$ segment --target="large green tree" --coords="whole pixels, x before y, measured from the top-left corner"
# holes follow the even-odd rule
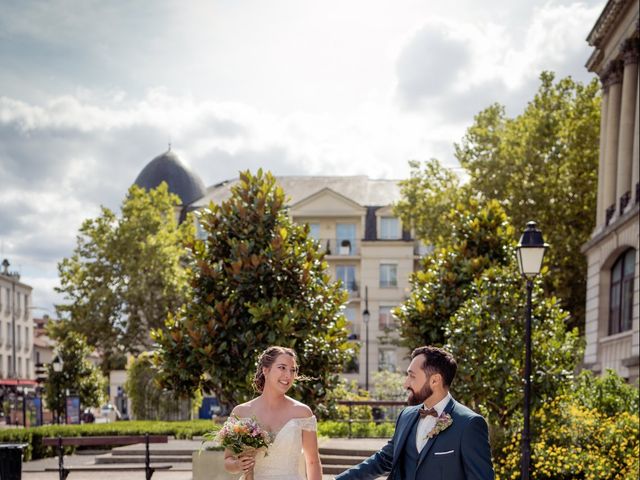
[[[174,390],[190,395],[199,389],[214,392],[224,404],[237,404],[255,395],[251,385],[258,354],[272,344],[294,348],[299,355],[301,372],[310,378],[296,383],[293,394],[317,409],[321,407],[326,395],[338,384],[338,374],[348,358],[354,354],[342,310],[347,296],[338,283],[331,282],[326,270],[327,265],[313,240],[309,236],[308,227],[294,224],[288,215],[285,203],[285,194],[272,175],[258,170],[257,176],[247,172],[241,173],[239,183],[232,188],[231,197],[220,205],[211,204],[199,217],[207,239],[194,241],[191,249],[192,261],[191,279],[192,298],[179,313],[168,320],[166,331],[156,331],[156,338],[160,346],[157,359],[163,373],[163,384]]]
[[[498,434],[509,426],[514,417],[518,418],[522,408],[524,364],[524,342],[526,291],[515,261],[507,265],[489,268],[474,280],[468,291],[468,297],[445,326],[446,343],[445,348],[460,360],[454,388],[456,397],[475,410],[482,412]],[[538,408],[556,395],[573,379],[574,371],[582,351],[582,343],[576,329],[568,331],[565,324],[568,313],[561,309],[556,298],[546,296],[538,281],[534,286],[532,319],[533,371],[532,376],[533,408]]]
[[[502,105],[494,104],[479,113],[459,144],[455,145],[455,154],[469,180],[462,184],[435,159],[421,165],[411,161],[411,177],[401,183],[402,199],[396,204],[396,211],[405,225],[409,225],[423,241],[436,246],[447,244],[451,233],[450,225],[442,221],[443,213],[469,198],[498,199],[517,230],[523,229],[528,221],[535,220],[551,247],[547,255],[550,272],[545,278],[545,287],[560,299],[564,308],[570,313],[568,324],[582,328],[584,321],[586,274],[586,261],[580,249],[589,238],[594,226],[596,202],[600,112],[599,89],[597,79],[586,85],[567,78],[556,81],[553,73],[545,72],[540,75],[540,85],[537,93],[521,114],[510,119]]]
[[[60,330],[62,339],[67,331],[79,332],[102,354],[104,371],[114,367],[124,367],[125,354],[141,352],[151,346],[150,329],[162,327],[169,313],[174,312],[184,303],[188,288],[185,269],[182,262],[186,252],[184,245],[193,238],[195,229],[191,220],[178,225],[175,208],[180,202],[178,197],[168,192],[168,186],[164,183],[149,192],[135,185],[130,188],[122,206],[122,213],[119,217],[111,210],[103,207],[100,216],[85,221],[80,228],[76,247],[71,257],[63,259],[58,265],[60,285],[56,290],[64,296],[64,302],[55,308],[63,320]]]
[[[503,209],[497,201],[481,202],[469,198],[466,205],[461,204],[439,217],[440,223],[447,225],[450,234],[446,238],[447,244],[443,244],[422,259],[421,268],[412,274],[410,281],[412,289],[409,298],[393,312],[398,319],[401,334],[400,343],[410,349],[414,348],[418,344],[429,344],[442,345],[446,341],[445,328],[462,304],[469,298],[473,281],[481,276],[485,270],[491,267],[508,265],[514,260],[512,247],[515,241],[514,232]]]
[[[57,354],[62,363],[62,368],[61,372],[56,372],[50,363],[47,368],[47,380],[45,386],[45,399],[50,409],[60,414],[65,411],[65,402],[66,392],[78,395],[82,407],[98,407],[103,400],[107,384],[106,379],[97,367],[93,365],[89,359],[91,350],[83,336],[73,332],[68,332],[58,345]]]
[[[495,104],[480,112],[462,140],[455,148],[457,158],[469,176],[468,187],[472,193],[479,193],[486,198],[499,200],[517,228],[523,229],[528,221],[535,219],[552,248],[548,251],[548,262],[551,272],[545,278],[547,288],[560,298],[564,308],[571,314],[570,325],[582,327],[584,321],[586,274],[586,260],[580,248],[589,238],[594,226],[596,202],[600,114],[600,99],[597,78],[585,86],[567,77],[556,82],[553,73],[542,72],[538,91],[522,113],[513,118],[506,117],[504,106]]]

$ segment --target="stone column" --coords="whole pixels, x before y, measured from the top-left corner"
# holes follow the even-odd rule
[[[638,67],[638,57],[635,42],[628,40],[623,45],[624,70],[622,83],[617,161],[616,199],[619,214],[622,214],[629,203],[631,190],[632,161],[634,138],[634,123],[635,117]]]
[[[597,194],[597,202],[596,225],[595,231],[598,232],[605,226],[605,211],[606,207],[604,203],[604,190],[605,168],[605,154],[607,130],[607,126],[606,122],[607,116],[607,108],[609,96],[609,92],[607,87],[604,87],[605,79],[601,77],[601,81],[603,85],[601,101],[601,116],[600,131],[599,154],[598,179]]]
[[[616,188],[618,148],[620,117],[621,83],[622,79],[622,74],[621,63],[616,61],[609,66],[605,75],[605,86],[609,91],[607,106],[605,158],[605,172],[603,184],[603,207],[605,210],[605,224],[608,224],[616,210]]]
[[[638,76],[637,81],[636,93],[634,131],[634,140],[632,158],[632,181],[631,185],[633,202],[637,203],[640,202],[640,192],[639,187],[640,177],[639,173],[640,167],[640,121],[639,117],[640,103],[640,76]]]

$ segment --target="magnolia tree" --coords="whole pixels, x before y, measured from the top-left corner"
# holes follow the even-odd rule
[[[258,354],[272,344],[294,348],[299,355],[301,372],[308,378],[294,385],[293,394],[322,412],[324,397],[338,384],[338,374],[347,360],[355,354],[353,344],[347,341],[346,320],[342,312],[347,296],[339,284],[331,282],[326,270],[327,265],[313,240],[309,236],[308,227],[294,224],[287,213],[284,193],[271,174],[258,171],[257,175],[243,172],[229,199],[219,205],[212,204],[200,214],[199,220],[206,237],[191,244],[190,299],[177,315],[169,317],[165,330],[156,330],[155,337],[159,346],[155,360],[160,369],[162,384],[189,396],[199,389],[213,392],[224,404],[236,404],[256,395],[251,386]]]

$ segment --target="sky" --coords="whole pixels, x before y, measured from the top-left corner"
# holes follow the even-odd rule
[[[109,0],[0,0],[0,257],[7,258],[23,282],[32,286],[33,316],[54,315],[54,304],[64,301],[55,291],[58,262],[72,254],[81,221],[98,216],[101,205],[118,211],[129,186],[148,162],[170,147],[208,185],[237,176],[239,170],[264,168],[278,175],[367,175],[372,178],[402,179],[409,176],[408,161],[436,158],[455,172],[460,170],[452,152],[479,111],[496,102],[505,106],[508,116],[518,115],[537,90],[539,73],[547,69],[586,83],[594,77],[583,67],[592,51],[586,40],[606,1],[458,0],[445,2],[429,0]]]

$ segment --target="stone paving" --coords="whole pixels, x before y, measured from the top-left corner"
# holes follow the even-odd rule
[[[91,471],[73,471],[68,475],[68,480],[145,480],[145,470],[133,471],[108,471],[107,466],[105,470]],[[58,461],[57,457],[24,462],[22,470],[22,480],[58,480],[58,471],[45,471],[45,469],[57,469]],[[381,447],[386,443],[386,439],[320,439],[320,447],[344,449],[360,449],[364,448],[377,449]],[[170,470],[158,470],[153,475],[153,480],[192,480],[191,463],[175,463]],[[152,451],[160,449],[169,450],[197,450],[200,446],[200,440],[170,440],[168,444],[158,444],[152,445]],[[98,453],[75,455],[64,456],[65,466],[86,466],[95,464],[95,458]],[[332,479],[334,475],[323,475],[324,480]]]

